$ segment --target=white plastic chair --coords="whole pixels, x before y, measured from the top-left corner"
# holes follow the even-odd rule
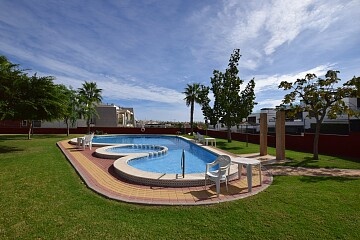
[[[204,136],[199,133],[197,133],[197,138],[198,142],[203,143],[205,142]]]
[[[194,136],[194,140],[197,142],[198,141],[198,137],[199,133],[197,131],[196,134]]]
[[[220,184],[221,182],[225,182],[227,191],[228,191],[228,185],[227,187],[228,182],[229,170],[230,172],[231,159],[229,156],[225,155],[221,155],[217,157],[217,158],[214,162],[206,164],[205,181],[205,189],[207,185],[207,179],[208,179],[215,182],[216,184],[217,197],[219,197],[220,189]],[[218,165],[218,169],[216,170],[211,170],[211,167],[215,166]]]
[[[91,150],[92,144],[92,140],[94,136],[94,133],[93,133],[89,135],[85,135],[82,141],[82,146],[84,150],[86,146],[89,146],[90,151]]]

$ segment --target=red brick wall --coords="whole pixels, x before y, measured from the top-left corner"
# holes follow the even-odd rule
[[[109,134],[143,134],[141,133],[148,134],[177,134],[175,133],[182,130],[178,128],[146,128],[142,133],[141,128],[123,128],[111,127],[113,128],[105,127],[93,127],[89,130],[92,132],[96,132],[96,131]],[[33,131],[34,134],[66,134],[67,131],[66,128],[34,128]],[[0,128],[0,134],[28,134],[28,128],[7,127],[5,128]],[[78,128],[70,128],[70,134],[87,134],[87,127],[80,127]]]
[[[319,141],[319,153],[322,154],[348,157],[360,161],[360,133],[352,133],[349,135],[339,135],[321,134]],[[184,129],[176,128],[146,128],[143,133],[140,128],[117,128],[95,127],[91,128],[91,132],[100,131],[103,133],[112,134],[176,134],[177,131],[181,131]],[[285,143],[288,150],[293,150],[312,153],[314,134],[310,133],[306,133],[304,136],[294,135],[286,135]],[[259,144],[259,134],[252,134],[232,133],[232,139],[245,142],[248,137],[248,142],[252,143]],[[52,128],[34,128],[34,134],[66,134],[66,129]],[[28,128],[8,127],[5,128],[0,128],[0,134],[27,134]],[[207,134],[213,137],[226,139],[228,134],[224,131],[216,131],[208,130]],[[82,128],[70,129],[71,134],[87,134],[87,127]],[[274,135],[268,135],[268,146],[272,147],[276,147],[276,139]],[[205,130],[198,130],[201,134],[205,134]],[[185,129],[187,133],[191,129]]]
[[[319,140],[319,153],[328,155],[349,157],[360,161],[360,133],[352,133],[349,135],[341,135],[321,134]],[[296,135],[286,135],[285,143],[286,149],[291,150],[306,152],[312,153],[313,149],[314,134],[310,133],[306,133],[304,136]],[[227,133],[224,131],[214,131],[208,130],[208,135],[214,137],[227,139]],[[259,144],[260,137],[259,134],[248,134],[248,142],[252,143]],[[246,140],[246,134],[238,133],[232,133],[232,139],[245,142]],[[268,146],[272,147],[276,147],[276,139],[275,135],[268,135]],[[200,130],[201,134],[205,134],[205,130]]]

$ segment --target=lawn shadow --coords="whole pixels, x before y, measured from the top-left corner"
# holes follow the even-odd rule
[[[0,135],[0,142],[8,141],[19,140],[25,140],[27,139],[27,135],[23,134],[15,134],[17,135],[13,134],[15,135]]]
[[[15,152],[20,152],[25,150],[23,149],[18,147],[6,146],[0,146],[0,154],[10,153]]]
[[[296,167],[318,168],[338,168],[338,166],[335,162],[333,158],[336,158],[331,156],[325,157],[327,156],[321,156],[319,160],[315,160],[312,156],[307,156],[302,158],[304,159],[302,160],[294,160],[294,158],[288,157],[286,157],[287,161],[288,159],[289,161],[283,163],[275,164],[278,165]],[[350,158],[341,158],[345,161],[359,163],[359,160]],[[319,161],[323,161],[322,162],[326,161],[329,160],[327,164],[327,166],[321,166],[319,165]]]
[[[352,181],[360,179],[355,177],[351,177],[333,176],[324,176],[318,175],[320,176],[302,176],[300,180],[301,182],[310,183],[314,183],[326,181],[332,180],[331,181],[343,182],[347,182]]]
[[[28,139],[28,135],[26,134],[7,134],[3,135],[0,135],[0,142],[7,141],[12,141],[17,140],[15,141],[23,140],[42,139],[58,139],[61,137],[65,138],[63,139],[70,138],[70,136],[66,136],[66,134],[34,134],[30,136],[30,139]]]
[[[70,138],[70,136],[67,136],[66,133],[62,134],[36,134],[36,133],[30,136],[33,138],[40,139],[54,138],[58,139],[59,137]]]
[[[218,142],[217,145],[217,147],[227,151],[238,151],[244,149],[243,147],[239,146],[227,147],[227,143],[223,142]]]
[[[305,160],[293,162],[295,160],[292,158],[286,158],[291,161],[289,162],[285,162],[284,164],[280,164],[285,166],[302,167],[321,167],[315,164],[319,161],[317,160],[315,160],[311,157],[308,156],[303,158]]]

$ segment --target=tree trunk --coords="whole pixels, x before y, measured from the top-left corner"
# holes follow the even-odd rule
[[[194,108],[194,101],[191,102],[191,108],[190,119],[190,123],[191,127],[190,125],[191,129],[190,127],[191,130],[190,135],[193,136],[193,122]]]
[[[228,143],[231,143],[232,142],[231,133],[231,127],[227,126],[227,133]]]
[[[67,136],[69,136],[69,124],[68,120],[66,120],[67,132]]]
[[[87,119],[87,134],[90,134],[90,119]]]
[[[32,139],[31,138],[32,126],[32,120],[28,120],[29,124],[28,135],[28,140]]]
[[[322,122],[318,121],[316,122],[315,137],[314,135],[313,151],[313,158],[314,160],[318,160],[319,159],[318,156],[318,146],[320,131],[321,123]]]

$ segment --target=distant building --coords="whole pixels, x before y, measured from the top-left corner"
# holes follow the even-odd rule
[[[133,108],[127,108],[119,107],[115,105],[111,104],[112,105],[98,105],[96,108],[98,115],[98,116],[93,119],[94,126],[101,127],[134,127],[135,125],[135,121],[134,112]]]
[[[119,107],[115,105],[111,104],[112,105],[99,104],[96,108],[98,115],[91,119],[91,126],[106,127],[135,127],[135,121],[134,112],[133,108],[127,108]],[[45,121],[33,120],[33,128],[66,128],[65,120]],[[28,120],[4,120],[0,122],[0,127],[24,128],[28,127]],[[73,126],[70,123],[70,128],[85,127],[87,126],[85,119],[77,119]]]
[[[129,127],[135,127],[135,122],[134,109],[132,108],[126,108],[120,107],[118,111],[118,126]]]
[[[355,117],[350,117],[346,114],[341,114],[343,115],[338,115],[336,119],[329,119],[326,115],[322,124],[322,132],[337,133],[347,133],[350,131],[360,131],[360,119]],[[287,116],[285,124],[286,132],[289,133],[299,134],[305,132],[305,131],[310,132],[314,131],[316,122],[315,117],[309,118],[309,112],[299,112],[296,116],[291,118]],[[259,132],[260,114],[261,113],[267,113],[267,121],[268,125],[269,133],[275,132],[276,112],[276,108],[264,108],[260,110],[260,113],[255,113],[251,114],[247,117],[247,123],[243,125],[241,129],[250,132]],[[345,98],[344,101],[350,108],[356,111],[360,111],[360,98]]]

